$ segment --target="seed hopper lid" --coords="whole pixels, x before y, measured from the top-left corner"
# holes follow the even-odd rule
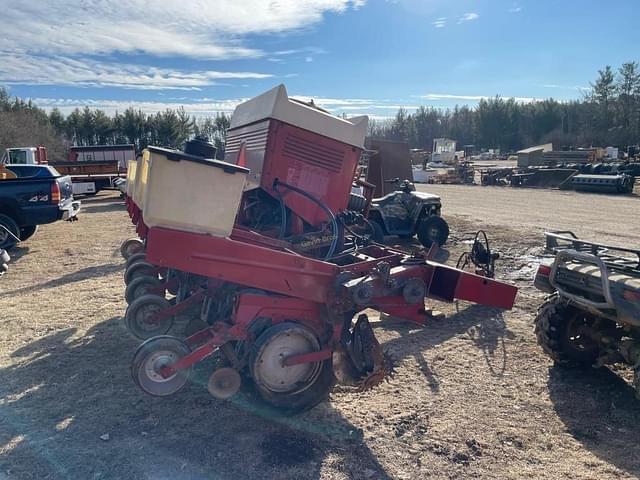
[[[190,154],[180,150],[151,146],[147,147],[150,152],[159,154],[165,156],[168,160],[177,162],[182,161],[192,162],[204,165],[223,169],[227,173],[249,173],[250,170],[244,167],[218,160]]]
[[[324,136],[360,148],[364,148],[364,141],[367,130],[368,116],[360,116],[349,119],[339,118],[311,105],[290,99],[285,86],[282,84],[270,90],[237,106],[233,114],[229,129],[241,127],[271,118]]]

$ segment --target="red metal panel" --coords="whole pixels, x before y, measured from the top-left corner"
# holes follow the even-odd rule
[[[318,302],[325,303],[333,287],[334,279],[340,270],[337,266],[308,258],[230,239],[154,227],[149,230],[147,241],[147,260],[151,263],[226,281]]]
[[[312,328],[318,336],[324,335],[327,324],[323,318],[323,305],[316,302],[290,297],[269,295],[243,294],[239,296],[234,318],[234,323],[241,323],[248,326],[255,318],[269,318],[275,324],[287,321],[295,321],[303,323]]]
[[[272,187],[275,179],[296,186],[318,198],[335,213],[347,207],[353,179],[361,151],[357,148],[317,134],[272,119],[270,125],[269,142],[261,179],[262,188],[277,197]],[[315,203],[300,195],[282,188],[281,191],[289,208],[306,221],[314,225],[327,220],[326,215]]]
[[[517,293],[517,287],[470,273],[464,271],[458,282],[455,294],[455,298],[468,301],[487,306],[508,309],[514,308],[513,307]]]
[[[440,264],[429,262],[425,270],[425,280],[428,286],[428,297],[446,301],[464,300],[491,307],[509,309],[513,307],[517,293],[517,287],[512,285]],[[427,281],[429,269],[432,270],[431,281]]]

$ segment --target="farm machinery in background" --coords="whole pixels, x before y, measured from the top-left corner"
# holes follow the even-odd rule
[[[130,367],[135,384],[153,396],[169,396],[187,385],[193,365],[215,354],[221,359],[207,382],[210,393],[221,400],[235,395],[244,379],[252,383],[263,401],[287,412],[298,412],[312,407],[326,398],[336,380],[365,390],[381,382],[391,371],[390,361],[376,338],[364,310],[372,309],[424,325],[430,317],[424,301],[428,298],[451,302],[458,299],[506,309],[512,308],[517,291],[514,286],[432,261],[437,246],[408,253],[377,244],[366,217],[374,193],[370,185],[355,178],[367,126],[366,117],[345,120],[289,98],[283,85],[236,107],[228,133],[225,161],[215,160],[215,149],[201,138],[188,142],[183,152],[150,146],[130,168],[126,204],[140,238],[124,242],[122,250],[128,257],[125,277],[128,306],[124,319],[129,332],[144,341],[135,353]],[[180,337],[167,335],[178,316],[193,316]]]
[[[545,353],[559,365],[571,367],[599,367],[619,363],[629,365],[634,371],[633,385],[636,395],[640,400],[640,250],[617,247],[581,240],[571,232],[547,232],[546,237],[546,252],[551,257],[541,264],[535,276],[535,285],[538,289],[551,295],[540,308],[534,324],[538,341]]]
[[[45,146],[8,148],[4,153],[0,163],[14,165],[49,165],[55,168],[58,173],[71,176],[74,195],[93,195],[104,189],[116,189],[125,179],[128,162],[136,159],[135,145],[129,144],[122,145],[108,145],[74,146],[70,147],[67,161],[56,160],[50,161]]]

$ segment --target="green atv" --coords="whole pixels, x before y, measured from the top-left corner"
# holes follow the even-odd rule
[[[546,252],[552,256],[540,265],[533,284],[540,290],[552,294],[539,309],[535,322],[535,330],[538,341],[545,353],[559,365],[577,367],[600,367],[617,363],[626,364],[635,370],[633,385],[636,395],[640,400],[640,250],[610,246],[578,239],[572,232],[546,232]]]

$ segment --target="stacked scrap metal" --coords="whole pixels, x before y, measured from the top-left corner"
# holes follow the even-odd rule
[[[543,157],[544,163],[549,165],[572,164],[576,164],[593,163],[596,159],[596,151],[593,149],[584,150],[564,151],[550,151],[544,152]]]

